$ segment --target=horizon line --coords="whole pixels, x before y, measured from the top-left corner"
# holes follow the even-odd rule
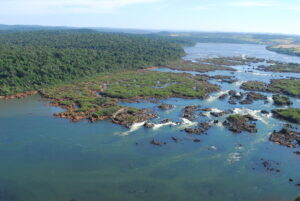
[[[79,29],[106,29],[125,30],[139,31],[158,32],[168,32],[187,33],[229,33],[248,34],[257,34],[276,35],[281,35],[296,36],[300,36],[300,34],[290,33],[268,32],[261,32],[241,31],[230,31],[210,30],[190,30],[170,29],[159,29],[154,28],[150,29],[146,28],[133,28],[127,27],[129,28],[113,27],[102,27],[92,26],[94,27],[88,26],[80,26],[60,25],[52,25],[32,24],[6,24],[0,23],[0,25],[5,26],[29,26],[27,27],[34,26],[39,27],[60,28]]]

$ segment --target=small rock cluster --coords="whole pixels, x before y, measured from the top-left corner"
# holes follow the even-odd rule
[[[244,131],[251,133],[257,133],[258,131],[256,127],[256,123],[250,123],[248,122],[258,121],[251,116],[252,115],[242,115],[234,114],[236,115],[231,115],[228,117],[226,119],[223,123],[223,125],[229,129],[231,131],[235,133],[240,133]]]

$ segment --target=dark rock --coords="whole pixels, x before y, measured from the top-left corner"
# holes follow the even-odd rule
[[[230,110],[225,110],[227,111],[217,112],[210,112],[211,115],[215,117],[221,117],[227,114],[229,114],[233,112]]]
[[[194,139],[193,141],[197,143],[202,141],[199,139]]]
[[[261,110],[261,113],[264,114],[269,114],[269,112],[265,110]]]
[[[218,99],[222,100],[226,99],[228,96],[228,94],[224,94],[218,97],[220,98]]]
[[[211,125],[207,122],[201,122],[198,124],[198,128],[199,127],[205,130],[205,131],[209,129],[210,127],[211,129]]]
[[[155,124],[147,122],[144,124],[145,129],[146,128],[152,128],[156,125]]]
[[[172,140],[176,142],[178,141],[178,138],[174,137],[171,137]]]
[[[189,134],[200,134],[205,132],[206,131],[202,128],[185,128],[184,131]]]
[[[275,172],[278,173],[282,171],[278,168],[279,164],[280,163],[273,161],[269,160],[261,159],[263,167],[268,171],[273,172]]]
[[[149,142],[154,145],[160,146],[162,144],[160,142],[154,139],[153,139]]]
[[[212,111],[212,109],[210,108],[205,108],[201,110],[207,112]]]
[[[233,105],[237,104],[236,101],[235,97],[233,96],[231,96],[228,102],[228,103]]]
[[[231,96],[236,96],[237,95],[237,91],[235,90],[231,90],[227,93]]]
[[[171,122],[171,120],[169,119],[165,119],[163,120],[159,123],[163,124]]]
[[[162,104],[158,106],[160,109],[164,110],[168,110],[173,108],[175,106],[168,104]]]
[[[295,151],[294,154],[299,155],[300,155],[300,151]]]
[[[189,134],[201,134],[205,132],[212,127],[211,126],[209,123],[210,122],[200,122],[199,124],[198,122],[198,127],[196,128],[185,128],[184,131]]]

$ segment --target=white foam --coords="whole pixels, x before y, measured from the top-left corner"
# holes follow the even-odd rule
[[[130,127],[131,128],[127,131],[122,133],[120,133],[117,135],[123,136],[127,136],[131,133],[139,129],[144,125],[146,121],[143,122],[135,123]]]
[[[257,72],[252,72],[253,75],[262,76],[272,76],[272,74],[263,73]]]
[[[219,113],[224,111],[217,108],[213,108],[212,107],[211,112],[214,112]]]
[[[182,123],[180,127],[181,128],[183,128],[188,126],[189,127],[194,126],[198,124],[198,122],[193,122],[185,118],[180,118],[182,119]]]
[[[235,149],[238,150],[243,150],[245,148],[242,146],[236,146]]]
[[[221,91],[217,93],[215,93],[215,94],[208,97],[209,98],[205,100],[208,102],[213,102],[219,98],[220,96],[225,94],[228,93],[228,89],[227,91]]]
[[[215,146],[211,146],[207,149],[212,150],[217,150],[217,147]]]
[[[234,85],[239,86],[240,86],[246,81],[238,81],[234,83]]]
[[[223,112],[223,111],[217,108],[211,108],[211,111],[205,112],[204,114],[209,118],[211,118],[211,114],[209,113],[213,112],[218,113]]]
[[[169,122],[157,124],[154,124],[153,130],[156,130],[164,126],[170,125],[174,126],[178,125],[174,122],[170,122],[172,121]]]
[[[219,127],[224,127],[221,121],[220,121],[215,125]]]
[[[272,104],[274,103],[272,102],[274,102],[272,97],[267,97],[268,102]]]
[[[242,159],[241,153],[235,152],[236,153],[231,153],[228,155],[227,162],[231,164],[237,162],[241,160],[241,157]]]

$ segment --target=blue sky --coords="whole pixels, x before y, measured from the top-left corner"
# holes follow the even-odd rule
[[[128,28],[169,30],[222,31],[257,32],[300,34],[300,0],[0,0],[0,24],[28,24],[43,25],[62,26],[95,27]]]

